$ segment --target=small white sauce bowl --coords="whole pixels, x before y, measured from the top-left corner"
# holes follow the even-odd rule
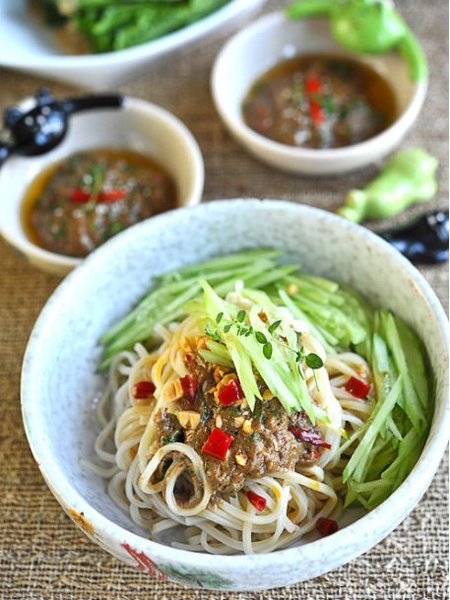
[[[347,52],[338,45],[331,34],[328,19],[289,20],[281,11],[262,17],[229,40],[217,56],[211,75],[211,85],[214,102],[221,118],[233,136],[254,156],[275,168],[299,174],[324,175],[343,173],[363,167],[383,157],[396,147],[416,120],[425,99],[428,81],[412,82],[406,62],[397,52],[378,55],[361,55]],[[242,103],[254,81],[278,63],[298,55],[317,52],[354,58],[373,67],[392,87],[396,97],[399,115],[396,121],[383,132],[361,143],[337,149],[320,150],[289,146],[271,140],[257,133],[245,124],[242,114]]]
[[[48,251],[36,245],[26,235],[21,218],[21,212],[24,196],[30,184],[39,173],[49,165],[77,152],[97,148],[119,148],[130,149],[154,158],[165,168],[175,181],[179,206],[191,206],[201,202],[204,180],[204,166],[202,156],[196,140],[184,124],[172,114],[156,105],[135,98],[125,97],[123,107],[116,109],[96,109],[78,113],[70,117],[68,132],[62,143],[49,153],[36,157],[15,156],[6,161],[0,170],[0,196],[3,200],[0,216],[0,234],[35,266],[58,275],[65,275],[84,260]]]
[[[447,444],[449,427],[448,400],[448,324],[443,310],[433,291],[419,272],[396,250],[369,230],[323,210],[288,202],[243,199],[208,203],[159,215],[124,231],[91,254],[84,263],[64,280],[46,304],[32,332],[23,363],[21,396],[24,426],[34,457],[47,484],[65,511],[91,540],[122,561],[150,575],[196,587],[234,591],[252,591],[288,585],[319,576],[353,559],[383,539],[405,518],[424,494],[436,471]],[[341,529],[335,534],[319,539],[314,535],[291,547],[267,554],[226,556],[186,551],[166,545],[178,535],[171,528],[162,543],[149,538],[149,532],[135,524],[108,496],[105,481],[82,464],[82,460],[95,460],[94,443],[99,430],[95,415],[94,401],[105,387],[105,381],[96,371],[102,353],[98,342],[105,330],[131,310],[157,276],[169,270],[247,248],[258,248],[262,245],[283,251],[286,261],[301,265],[304,271],[338,280],[359,291],[375,305],[392,310],[412,326],[424,342],[430,359],[429,377],[435,384],[434,414],[429,436],[420,457],[408,477],[391,496],[368,514],[349,508],[339,520]],[[378,565],[373,565],[373,578],[383,578]]]

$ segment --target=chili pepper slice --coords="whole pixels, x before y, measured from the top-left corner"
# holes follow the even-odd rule
[[[346,383],[344,387],[346,391],[355,397],[362,399],[367,398],[371,385],[355,377],[351,376]]]
[[[247,497],[250,502],[256,509],[257,510],[261,512],[265,509],[267,502],[265,498],[250,490],[247,493]]]
[[[155,389],[155,385],[151,381],[147,381],[143,380],[135,383],[132,388],[132,392],[133,398],[138,399],[146,399],[154,395]]]
[[[123,189],[107,190],[106,192],[105,190],[100,191],[97,196],[97,201],[103,203],[110,203],[124,198],[127,194],[126,190]],[[90,200],[92,196],[92,192],[85,190],[81,188],[74,188],[70,193],[70,197],[71,201],[81,203],[86,203]]]
[[[127,195],[127,191],[123,189],[113,189],[115,190],[104,191],[100,191],[98,195],[99,201],[103,203],[110,203],[122,199]]]
[[[73,189],[70,193],[70,199],[74,202],[78,202],[83,203],[88,202],[91,196],[90,192],[80,188],[75,188],[77,189]]]
[[[198,385],[198,381],[196,376],[192,376],[188,374],[185,376],[180,378],[180,381],[184,396],[188,399],[191,405],[194,405],[195,397]]]
[[[320,517],[316,523],[316,528],[322,536],[326,536],[330,535],[338,531],[338,524],[336,520],[323,517]]]
[[[233,379],[219,392],[218,397],[219,401],[222,405],[227,406],[231,404],[244,397],[244,394],[240,385],[237,379]]]
[[[318,102],[313,100],[310,100],[309,105],[310,109],[310,113],[312,121],[317,124],[322,123],[325,119],[325,114],[322,108]]]
[[[306,91],[308,95],[309,95],[320,92],[321,90],[321,83],[319,79],[315,77],[310,77],[306,79],[305,86]]]
[[[296,426],[292,426],[290,430],[296,438],[300,440],[311,444],[318,447],[322,447],[327,449],[331,449],[331,445],[325,441],[319,433],[305,429],[300,428]]]
[[[202,452],[220,460],[225,460],[228,450],[233,440],[232,436],[217,428],[215,428],[210,434],[202,448]]]

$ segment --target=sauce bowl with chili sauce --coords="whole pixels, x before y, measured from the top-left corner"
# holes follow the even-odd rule
[[[178,119],[164,109],[144,101],[126,97],[122,109],[99,109],[71,116],[69,131],[63,142],[51,152],[38,157],[14,157],[7,161],[0,170],[0,196],[4,199],[0,219],[0,234],[34,265],[58,275],[64,275],[82,262],[83,258],[109,239],[134,224],[180,206],[191,206],[200,202],[203,189],[204,169],[202,157],[198,145],[190,132]]]
[[[416,120],[426,96],[427,81],[412,82],[403,56],[396,52],[377,55],[365,55],[346,52],[332,37],[328,19],[289,20],[281,11],[264,16],[236,35],[227,43],[216,58],[211,77],[212,96],[220,116],[231,133],[252,155],[278,169],[299,174],[338,174],[358,169],[382,158],[396,147]]]

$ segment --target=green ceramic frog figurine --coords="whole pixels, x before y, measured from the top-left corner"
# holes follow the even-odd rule
[[[418,41],[394,7],[391,0],[300,0],[286,9],[286,14],[293,19],[305,18],[324,15],[329,16],[333,35],[339,44],[351,51],[359,53],[377,54],[396,49],[403,55],[409,67],[412,79],[418,81],[427,78],[427,61]]]
[[[438,164],[437,159],[421,149],[417,148],[401,150],[386,164],[379,175],[362,190],[351,190],[346,197],[344,205],[338,210],[338,214],[354,222],[360,222],[366,219],[375,219],[392,217],[403,211],[412,204],[429,200],[436,194],[437,186],[435,174]]]

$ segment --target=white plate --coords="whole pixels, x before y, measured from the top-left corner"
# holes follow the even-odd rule
[[[0,5],[0,65],[77,85],[82,85],[97,89],[113,87],[132,79],[144,71],[149,62],[224,27],[236,26],[254,13],[264,4],[265,0],[232,0],[225,6],[193,24],[155,40],[126,50],[101,54],[75,55],[63,54],[54,37],[52,30],[39,22],[31,11],[27,0],[1,0]]]

